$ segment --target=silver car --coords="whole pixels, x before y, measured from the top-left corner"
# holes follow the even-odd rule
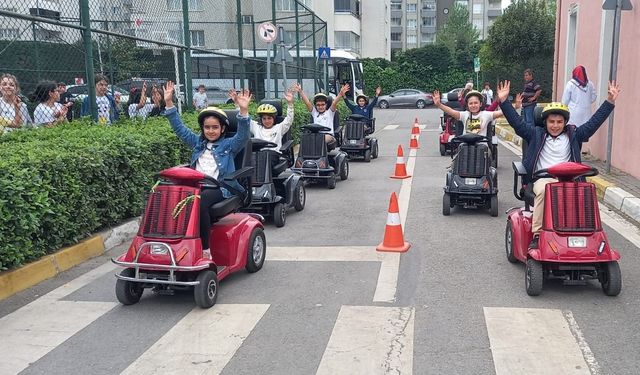
[[[411,107],[424,108],[428,105],[433,105],[433,96],[429,93],[414,89],[399,89],[388,95],[379,96],[378,105],[381,108],[388,108],[392,106],[407,106]]]

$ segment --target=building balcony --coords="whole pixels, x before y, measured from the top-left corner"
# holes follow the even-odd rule
[[[502,15],[502,10],[500,9],[488,9],[487,12],[487,17],[489,18],[493,18],[498,17]]]

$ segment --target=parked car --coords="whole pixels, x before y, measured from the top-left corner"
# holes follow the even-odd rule
[[[465,88],[455,88],[445,93],[441,93],[441,102],[444,103],[448,102],[448,94],[454,94],[458,95],[460,91],[461,91]]]
[[[414,89],[399,89],[388,95],[379,96],[378,105],[381,108],[388,108],[392,106],[408,106],[420,108],[424,108],[428,105],[433,105],[433,96],[429,93]]]
[[[228,97],[228,91],[216,86],[206,87],[205,92],[208,98],[209,104],[229,104],[234,102]],[[197,91],[197,87],[193,88]]]
[[[67,85],[67,91],[71,96],[74,101],[83,101],[88,95],[87,84],[80,85]],[[113,95],[115,91],[120,92],[121,96],[121,103],[127,103],[129,99],[129,92],[125,89],[121,87],[114,85],[108,85],[108,93]]]

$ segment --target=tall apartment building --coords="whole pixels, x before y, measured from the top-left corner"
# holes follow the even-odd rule
[[[470,21],[479,32],[480,34],[480,39],[484,39],[487,37],[489,28],[498,17],[502,15],[502,0],[465,0],[461,1],[459,0],[456,2],[468,7],[469,13]]]
[[[450,10],[453,6],[455,0],[391,0],[391,12],[390,18],[391,32],[391,50],[403,50],[420,47],[434,42],[437,30],[446,22]]]

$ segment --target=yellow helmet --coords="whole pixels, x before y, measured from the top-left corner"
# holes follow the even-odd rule
[[[271,104],[263,104],[259,105],[256,112],[258,116],[267,115],[276,116],[277,112],[277,110],[275,106]]]
[[[558,114],[563,116],[566,123],[569,119],[570,115],[569,108],[565,105],[559,102],[553,102],[548,104],[543,108],[542,113],[542,118],[544,122],[550,114]]]
[[[212,116],[218,118],[221,123],[225,127],[229,125],[228,117],[224,111],[217,107],[213,106],[209,106],[202,110],[198,115],[198,122],[201,129],[203,128],[205,118]]]

